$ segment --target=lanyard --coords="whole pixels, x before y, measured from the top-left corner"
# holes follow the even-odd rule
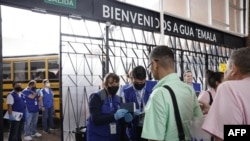
[[[113,97],[108,97],[108,99],[110,107],[111,109],[113,107],[112,98]]]
[[[135,89],[137,100],[139,107],[140,111],[142,112],[145,105],[144,100],[145,89],[143,87],[143,89],[139,91]]]

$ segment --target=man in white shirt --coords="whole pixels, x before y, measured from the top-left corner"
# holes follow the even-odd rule
[[[9,137],[8,141],[17,141],[22,140],[21,137],[22,132],[24,127],[25,115],[25,107],[24,98],[22,94],[21,82],[15,82],[14,80],[13,85],[13,91],[10,92],[7,97],[7,102],[8,110],[10,127],[9,132]],[[23,114],[23,116],[21,120],[20,121],[16,120],[16,119],[13,115],[13,111],[18,112],[24,113]]]
[[[54,112],[54,95],[52,89],[50,87],[50,83],[48,79],[44,79],[43,82],[44,87],[41,89],[39,95],[40,93],[39,102],[41,107],[42,113],[42,118],[43,132],[45,133],[49,133],[49,129],[53,130],[54,128],[53,116]],[[49,125],[48,123],[49,121]]]

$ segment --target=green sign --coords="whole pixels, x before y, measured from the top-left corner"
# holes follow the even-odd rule
[[[45,3],[56,5],[70,8],[74,8],[75,10],[76,6],[76,0],[44,0]]]

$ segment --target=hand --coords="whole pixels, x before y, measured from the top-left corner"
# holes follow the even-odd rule
[[[43,107],[40,109],[43,111],[45,111],[45,108]]]
[[[207,103],[206,103],[199,101],[200,106],[203,113],[203,114],[207,114],[210,108],[210,105]]]
[[[140,113],[140,109],[136,109],[135,113],[134,111],[134,116],[136,116],[140,115],[141,111]]]
[[[114,115],[115,120],[119,120],[119,119],[123,118],[128,111],[125,109],[121,109],[117,110],[117,111]]]
[[[11,114],[9,116],[9,121],[15,121],[16,120],[14,116]]]
[[[36,89],[36,92],[39,96],[40,94],[40,89]]]
[[[124,117],[125,118],[125,122],[129,123],[130,122],[133,120],[133,116],[129,113],[126,113]]]

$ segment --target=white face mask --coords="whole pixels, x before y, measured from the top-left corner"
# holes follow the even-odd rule
[[[46,83],[46,85],[45,86],[49,88],[50,87],[50,83]]]

